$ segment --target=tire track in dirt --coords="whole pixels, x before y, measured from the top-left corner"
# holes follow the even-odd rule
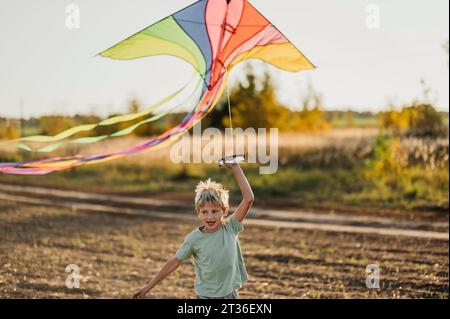
[[[196,215],[167,212],[148,207],[144,208],[116,207],[108,203],[112,202],[122,204],[126,203],[153,206],[161,208],[169,205],[186,208],[186,205],[180,206],[181,202],[166,201],[146,198],[134,198],[126,196],[116,196],[49,189],[43,188],[15,186],[0,184],[0,200],[36,205],[65,207],[74,210],[124,214],[160,218],[196,220]],[[410,224],[400,224],[400,227],[393,227],[386,218],[377,227],[371,226],[370,220],[368,227],[364,223],[364,219],[367,224],[367,217],[362,220],[358,220],[359,224],[355,225],[356,220],[354,216],[346,219],[346,216],[313,216],[309,213],[295,215],[291,212],[278,212],[271,210],[254,209],[245,223],[253,226],[316,230],[328,232],[368,234],[373,234],[383,236],[400,236],[430,239],[449,240],[449,232],[442,232],[413,229]],[[23,192],[25,195],[15,195],[4,192]],[[35,196],[45,196],[46,198],[33,197]],[[93,200],[97,203],[88,203]],[[262,215],[266,218],[257,218]]]
[[[416,229],[421,230],[430,230],[442,232],[448,232],[449,225],[448,220],[440,221],[407,220],[398,218],[376,216],[340,214],[317,212],[305,210],[295,210],[263,209],[259,208],[254,205],[249,213],[249,217],[261,219],[307,222],[326,224],[339,224],[357,226],[370,226],[386,228]],[[0,184],[0,191],[4,191],[16,195],[26,194],[35,197],[48,198],[49,196],[55,198],[64,198],[69,200],[103,204],[106,202],[108,206],[133,207],[148,209],[157,207],[166,211],[186,212],[192,210],[192,206],[188,205],[186,201],[149,198],[145,198],[133,196],[91,193],[77,191],[35,187],[23,185],[19,186],[13,185]],[[232,211],[236,207],[231,207]]]

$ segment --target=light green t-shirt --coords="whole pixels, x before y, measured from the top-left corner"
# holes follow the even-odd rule
[[[242,287],[242,285],[248,278],[241,251],[238,235],[244,228],[244,227],[234,214],[225,220],[222,227],[214,233],[203,233],[198,227],[185,237],[185,240],[176,253],[176,258],[183,261],[188,259],[191,255],[194,256],[195,265],[196,279],[194,288],[199,296],[212,297],[223,297]]]

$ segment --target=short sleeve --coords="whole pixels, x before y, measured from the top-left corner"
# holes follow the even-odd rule
[[[180,247],[179,248],[175,255],[176,258],[183,261],[188,259],[192,254],[193,253],[192,248],[191,242],[189,240],[187,236],[184,241]]]
[[[228,220],[227,224],[233,233],[238,234],[245,229],[243,225],[238,219],[235,214],[232,214],[232,216],[228,218]]]

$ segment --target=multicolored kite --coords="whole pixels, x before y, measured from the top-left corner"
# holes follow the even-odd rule
[[[248,59],[259,59],[286,71],[296,72],[314,68],[313,64],[273,25],[246,0],[200,0],[186,8],[148,27],[100,53],[101,56],[118,60],[126,60],[159,55],[171,55],[184,60],[193,66],[200,78],[199,93],[195,103],[196,107],[187,115],[181,123],[158,136],[125,150],[89,156],[78,155],[74,156],[19,163],[0,163],[0,172],[14,174],[44,174],[76,167],[81,165],[98,163],[133,154],[144,150],[162,146],[174,141],[206,116],[214,107],[220,98],[227,84],[228,72],[237,64]],[[61,141],[79,132],[91,130],[99,125],[108,125],[142,116],[142,112],[138,114],[127,115],[106,120],[101,123],[76,127],[52,137],[34,137],[21,139],[21,141],[42,142],[59,142],[47,149],[53,150],[60,146]],[[75,143],[91,143],[111,136],[77,139]],[[138,126],[154,120],[154,115],[150,120],[144,121],[122,132],[117,132],[118,137],[130,132]],[[178,91],[156,104],[160,106],[177,95]],[[156,107],[150,107],[151,111]]]

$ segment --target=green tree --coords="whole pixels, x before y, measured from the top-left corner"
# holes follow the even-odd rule
[[[431,89],[426,84],[424,80],[420,80],[423,88],[421,101],[413,101],[411,105],[406,105],[399,111],[393,109],[393,107],[389,110],[385,112],[381,112],[378,117],[382,128],[389,130],[398,135],[401,134],[405,134],[413,136],[431,136],[431,137],[444,135],[448,134],[447,129],[440,112],[438,112],[431,101],[430,95]]]
[[[277,101],[276,96],[276,91],[269,73],[265,72],[263,81],[260,89],[257,88],[257,84],[256,77],[251,66],[248,64],[246,75],[246,84],[240,83],[230,92],[230,100],[232,115],[233,125],[244,129],[249,127],[258,128],[278,128],[281,130],[289,130],[291,119],[289,109]],[[228,111],[227,101],[224,101],[219,110],[221,117],[221,124],[224,128],[229,126]]]
[[[299,131],[305,131],[309,132],[314,131],[319,131],[329,129],[330,126],[328,121],[326,112],[322,111],[322,107],[323,99],[322,95],[315,90],[311,84],[308,84],[308,89],[305,95],[302,100],[302,107],[301,111],[294,112],[293,116],[295,120],[293,129]]]
[[[405,109],[409,114],[408,119],[409,123],[409,130],[410,134],[417,136],[437,136],[443,134],[445,129],[442,117],[440,113],[435,109],[433,105],[427,104],[419,104]]]
[[[44,116],[40,118],[40,128],[43,135],[53,136],[73,127],[76,126],[76,122],[74,118],[63,116]]]

